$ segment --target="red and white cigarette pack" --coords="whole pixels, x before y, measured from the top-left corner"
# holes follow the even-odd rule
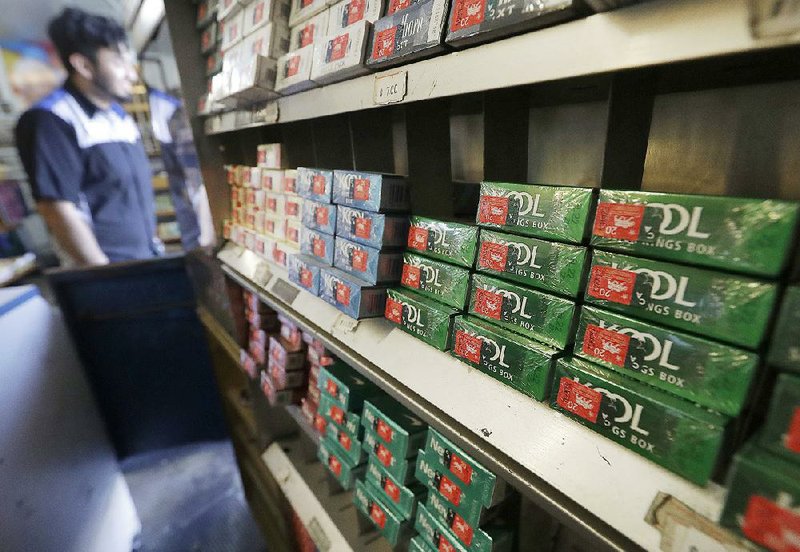
[[[284,95],[288,95],[310,89],[318,86],[311,78],[311,74],[314,56],[314,44],[308,44],[307,46],[292,51],[280,57],[277,61],[276,91]]]
[[[329,17],[329,10],[325,10],[295,26],[291,27],[290,32],[290,51],[294,51],[316,43],[326,36],[327,32]]]
[[[363,20],[346,28],[336,34],[328,36],[315,46],[311,77],[313,81],[322,84],[343,80],[368,72],[363,63],[368,41],[370,23]]]

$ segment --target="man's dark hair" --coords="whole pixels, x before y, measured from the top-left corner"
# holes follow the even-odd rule
[[[84,55],[95,62],[98,49],[108,47],[116,49],[120,43],[125,43],[127,39],[125,30],[119,23],[107,17],[93,14],[74,8],[66,8],[50,22],[48,29],[49,36],[55,47],[66,70],[71,74],[74,70],[69,61],[70,54],[77,53]]]

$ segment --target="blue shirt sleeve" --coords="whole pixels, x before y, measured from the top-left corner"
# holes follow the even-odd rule
[[[78,204],[84,167],[81,153],[74,130],[70,124],[51,112],[41,109],[32,109],[23,114],[16,127],[16,142],[20,157],[29,179],[34,197],[38,200],[65,200]]]

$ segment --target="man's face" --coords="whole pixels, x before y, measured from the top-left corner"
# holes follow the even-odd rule
[[[95,62],[95,70],[93,82],[98,91],[119,102],[125,102],[130,100],[134,85],[138,78],[135,68],[135,57],[132,51],[124,43],[115,48],[102,48],[98,49]]]

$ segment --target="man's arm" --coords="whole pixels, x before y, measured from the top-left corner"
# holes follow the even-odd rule
[[[102,251],[92,230],[73,203],[68,201],[56,200],[39,200],[37,204],[38,210],[45,221],[52,235],[64,251],[80,266],[109,264],[108,258]]]

